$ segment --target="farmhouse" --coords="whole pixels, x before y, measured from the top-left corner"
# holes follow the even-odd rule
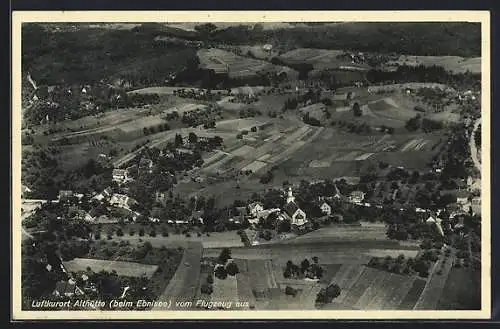
[[[248,210],[251,216],[254,217],[259,217],[259,213],[263,211],[264,210],[263,205],[259,202],[254,202],[248,205]]]
[[[308,221],[306,218],[306,213],[296,204],[291,187],[289,187],[288,192],[286,203],[284,207],[284,212],[283,214],[286,219],[290,220],[292,225],[301,226],[307,223]]]
[[[331,214],[332,208],[329,203],[325,202],[323,202],[320,207],[320,208],[324,214],[330,216]]]
[[[58,196],[58,200],[60,201],[64,201],[69,199],[73,197],[73,191],[69,190],[60,190]]]
[[[100,193],[94,196],[93,199],[95,199],[99,201],[103,201],[101,200],[106,199],[109,197],[110,197],[113,192],[111,188],[112,187],[108,187]]]
[[[349,201],[353,203],[360,203],[364,200],[365,196],[365,193],[361,191],[357,190],[358,191],[352,191],[349,197]]]
[[[114,169],[112,172],[112,179],[119,184],[126,182],[128,175],[127,170],[123,169]]]
[[[131,198],[126,195],[118,194],[113,194],[109,202],[112,205],[120,208],[131,209],[129,208],[138,202]]]

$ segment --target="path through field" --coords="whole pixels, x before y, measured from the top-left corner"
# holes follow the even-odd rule
[[[186,307],[177,307],[175,302],[193,302],[193,306],[197,290],[200,271],[203,248],[201,243],[196,243],[190,242],[184,252],[183,257],[174,275],[162,295],[157,300],[165,302],[170,300],[172,302],[171,309],[176,310],[186,310]],[[152,309],[156,311],[166,309],[160,307],[156,307]]]

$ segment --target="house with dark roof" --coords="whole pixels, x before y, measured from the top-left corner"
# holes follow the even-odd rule
[[[306,214],[297,204],[295,201],[291,187],[289,187],[285,206],[283,208],[283,214],[286,219],[290,220],[291,224],[297,226],[302,226],[308,222]]]

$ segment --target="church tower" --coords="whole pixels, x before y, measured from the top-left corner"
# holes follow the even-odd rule
[[[293,193],[291,188],[290,186],[288,190],[286,204],[293,202],[295,202],[295,196],[294,198]]]

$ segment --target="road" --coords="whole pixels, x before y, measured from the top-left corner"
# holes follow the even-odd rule
[[[478,151],[475,142],[475,134],[481,123],[481,119],[480,118],[475,121],[474,125],[469,142],[470,149],[471,155],[474,165],[477,169],[480,173],[481,171],[481,164],[480,160],[478,156]]]

